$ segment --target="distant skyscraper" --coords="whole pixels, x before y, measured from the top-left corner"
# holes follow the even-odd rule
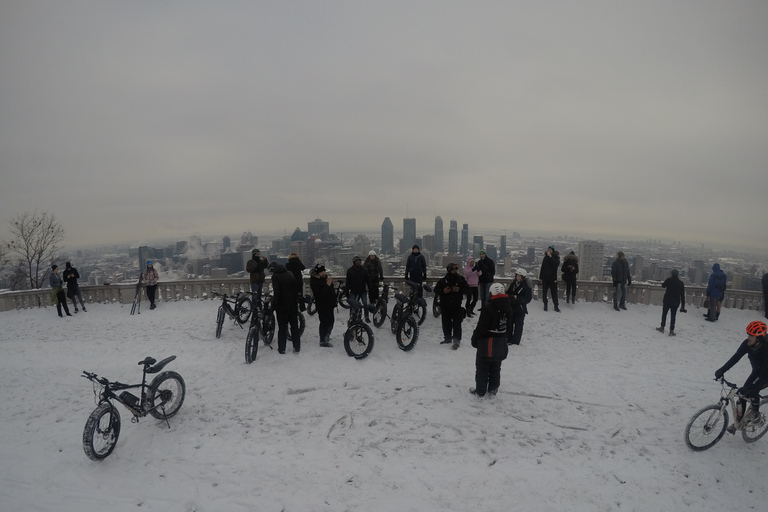
[[[604,244],[596,241],[581,241],[578,246],[579,268],[578,280],[602,280],[604,260]]]
[[[444,240],[443,236],[444,234],[442,217],[436,215],[435,220],[434,247],[435,252],[444,252]]]
[[[223,239],[223,250],[226,251],[231,248],[231,238],[228,236],[224,236]]]
[[[506,235],[501,235],[500,238],[499,259],[506,259],[507,254],[506,247],[506,242],[507,238]]]
[[[485,249],[484,244],[483,235],[475,235],[473,238],[472,251],[471,251],[474,256],[478,256],[480,250]],[[488,254],[489,258],[491,256]],[[496,258],[491,258],[494,259]]]
[[[416,243],[416,218],[404,218],[403,221],[403,244],[402,242],[401,252],[406,252],[410,250],[412,246]]]
[[[395,254],[394,245],[394,235],[393,224],[388,216],[383,221],[381,228],[381,233],[382,245],[381,250],[383,254]]]
[[[316,235],[320,236],[322,238],[329,234],[329,223],[325,222],[320,219],[315,219],[314,221],[308,222],[308,232],[309,236]]]
[[[449,226],[449,232],[448,249],[449,253],[454,254],[458,253],[458,236],[457,221],[453,220],[450,220]]]
[[[469,239],[468,224],[464,223],[461,234],[461,253],[464,257],[469,254]]]

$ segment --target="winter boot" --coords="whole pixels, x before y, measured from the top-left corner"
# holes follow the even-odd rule
[[[451,348],[454,350],[456,350],[459,348],[460,344],[460,340],[459,339],[455,339],[454,338],[453,343]]]
[[[661,327],[656,328],[657,331],[663,333],[665,332],[665,330],[664,326],[659,326]]]
[[[543,310],[546,311],[548,311],[548,306],[547,302],[544,302],[543,306]]]
[[[559,313],[562,311],[559,309],[559,305],[555,304],[554,309],[554,311]]]
[[[669,332],[669,336],[676,336],[676,334],[674,330],[670,330]]]

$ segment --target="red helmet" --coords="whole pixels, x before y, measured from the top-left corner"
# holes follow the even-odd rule
[[[756,336],[760,337],[765,335],[768,330],[768,326],[764,322],[760,321],[754,321],[749,323],[746,329],[748,335]]]

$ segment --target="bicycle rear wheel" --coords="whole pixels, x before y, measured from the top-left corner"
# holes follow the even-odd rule
[[[379,299],[376,304],[376,310],[373,315],[373,323],[377,328],[381,327],[386,319],[387,315],[387,303],[383,299]]]
[[[433,301],[432,310],[433,316],[436,318],[440,317],[441,312],[440,299],[437,293],[434,297]]]
[[[102,403],[92,412],[87,421],[84,429],[82,441],[85,454],[90,459],[96,461],[102,460],[112,453],[118,440],[121,426],[120,413],[109,403]]]
[[[270,312],[269,314],[264,314],[263,325],[264,344],[269,346],[272,342],[274,337],[275,331],[275,321],[274,314]]]
[[[239,307],[237,316],[237,320],[240,325],[242,325],[248,322],[252,313],[253,308],[251,300],[247,296],[243,296],[238,301]]]
[[[414,315],[417,319],[419,325],[422,325],[425,321],[427,317],[427,309],[425,303],[415,305],[417,306],[414,309]]]
[[[721,410],[720,405],[715,404],[707,406],[696,412],[686,426],[685,433],[685,441],[688,447],[694,451],[702,451],[712,447],[722,438],[727,428],[729,418],[727,410]]]
[[[150,386],[147,398],[150,408],[149,413],[157,419],[165,419],[170,418],[177,413],[184,401],[186,389],[184,379],[177,373],[172,371],[168,371],[160,374],[153,379]]]
[[[374,343],[374,337],[371,329],[367,325],[361,324],[354,324],[344,333],[344,343],[345,349],[348,355],[357,359],[362,359],[368,356],[372,351]]]
[[[306,320],[302,312],[299,311],[297,317],[297,321],[299,333],[299,338],[301,338],[304,332],[306,324]],[[290,333],[290,328],[287,337],[287,341],[292,341],[292,337]]]
[[[390,318],[391,320],[391,330],[393,334],[397,334],[397,331],[401,314],[402,316],[403,306],[399,303],[394,306],[392,314]]]
[[[419,333],[419,325],[415,318],[411,316],[408,316],[399,323],[396,336],[396,340],[399,348],[404,351],[410,351],[415,345],[418,339]]]
[[[220,338],[225,317],[225,312],[223,306],[220,306],[218,310],[216,324],[216,338]]]
[[[763,413],[761,416],[760,421],[756,423],[749,423],[742,428],[742,436],[745,442],[750,443],[757,441],[768,432],[768,420]]]
[[[256,358],[258,350],[259,336],[259,328],[258,323],[254,323],[250,328],[247,335],[245,347],[245,360],[247,364],[250,364],[257,359]]]

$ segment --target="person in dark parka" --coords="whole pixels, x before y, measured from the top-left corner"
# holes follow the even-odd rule
[[[544,311],[548,310],[547,295],[550,291],[555,312],[560,312],[559,305],[557,281],[557,274],[560,264],[560,257],[554,246],[550,244],[542,261],[539,277],[540,283],[542,286],[542,293],[543,307]]]
[[[368,305],[368,297],[367,292],[371,286],[371,280],[368,272],[362,264],[362,258],[356,255],[353,259],[353,265],[347,271],[346,276],[346,280],[344,284],[344,293],[364,305]],[[366,322],[370,322],[368,309],[364,307],[364,317]]]
[[[515,277],[506,292],[510,302],[512,310],[512,318],[507,329],[507,341],[509,345],[519,345],[522,337],[525,317],[528,314],[527,305],[532,299],[532,289],[527,278],[527,271],[522,268],[518,268],[515,273]]]
[[[631,278],[629,266],[624,253],[620,250],[617,254],[617,259],[612,263],[611,274],[614,288],[613,299],[613,306],[615,311],[625,310],[627,309],[625,304],[627,287],[631,285]]]
[[[472,336],[471,345],[477,349],[476,356],[476,368],[475,377],[476,387],[470,389],[470,393],[482,398],[487,393],[495,397],[500,385],[500,373],[502,361],[506,359],[508,354],[506,331],[512,313],[510,304],[507,296],[504,292],[504,286],[500,283],[493,283],[490,288],[490,300],[482,309],[475,329]]]
[[[334,288],[332,278],[327,275],[324,265],[317,263],[310,273],[310,286],[316,306],[319,320],[319,335],[321,347],[332,347],[330,340],[330,336],[335,322],[334,313],[336,306],[336,292]]]
[[[676,336],[675,330],[676,314],[678,306],[680,306],[680,312],[685,313],[685,290],[684,283],[679,279],[677,269],[671,269],[671,276],[660,285],[666,289],[663,299],[663,308],[661,321],[661,325],[657,330],[663,333],[665,328],[667,313],[670,312],[670,325],[669,336]]]
[[[83,312],[87,312],[79,285],[78,280],[80,279],[80,275],[76,268],[72,266],[70,262],[66,262],[64,272],[62,276],[67,285],[67,297],[72,301],[74,308],[74,312],[78,313],[77,300],[78,298]]]
[[[420,249],[418,245],[414,244],[412,247],[412,251],[409,255],[406,261],[405,279],[421,285],[427,278],[427,266],[425,257],[420,253]],[[419,285],[418,292],[418,297],[423,297],[423,288]]]
[[[452,344],[452,349],[456,350],[459,348],[462,336],[462,329],[461,325],[464,317],[465,312],[462,306],[464,297],[468,291],[469,287],[463,275],[459,274],[459,265],[451,262],[447,267],[447,272],[445,276],[438,281],[435,287],[435,293],[439,296],[443,334],[445,339],[440,344]]]
[[[494,281],[496,268],[495,263],[492,259],[488,257],[485,250],[479,250],[479,257],[475,262],[473,269],[478,275],[478,291],[481,303],[481,309],[488,302],[490,295],[490,286]]]
[[[300,352],[300,333],[298,323],[298,294],[299,286],[293,274],[289,272],[281,265],[276,262],[271,262],[268,268],[272,274],[273,306],[277,316],[278,334],[278,352],[283,355],[286,349],[288,330],[290,324],[291,337],[295,354]]]
[[[765,318],[768,318],[768,271],[762,277],[762,289],[764,297]]]
[[[246,263],[246,270],[249,274],[249,280],[252,297],[252,301],[255,307],[258,302],[260,302],[262,294],[263,286],[266,276],[266,270],[268,266],[268,262],[266,258],[260,254],[260,250],[257,248],[252,249],[252,258]]]
[[[371,250],[368,256],[363,263],[363,265],[369,274],[371,285],[368,291],[368,296],[371,304],[375,304],[379,298],[379,283],[384,281],[382,261],[377,256],[375,251]]]
[[[707,321],[716,322],[719,318],[722,303],[726,289],[727,280],[727,276],[721,269],[719,263],[715,263],[712,268],[712,272],[710,275],[705,293],[709,301],[709,306],[708,313],[704,315]]]
[[[298,306],[301,311],[305,311],[305,303],[303,297],[303,276],[302,271],[306,268],[296,253],[291,253],[285,265],[285,269],[289,272],[293,274],[298,283]]]
[[[562,278],[566,285],[566,303],[576,303],[576,289],[577,275],[579,272],[579,259],[572,250],[564,259],[561,269],[562,273]]]

